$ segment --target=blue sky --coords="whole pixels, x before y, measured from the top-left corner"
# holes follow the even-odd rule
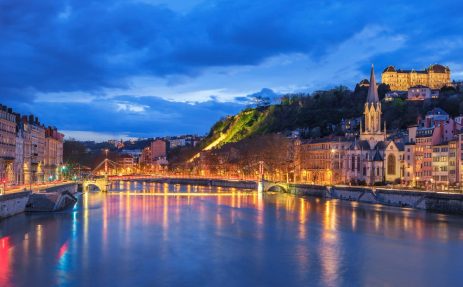
[[[0,101],[20,112],[37,114],[45,124],[55,125],[69,136],[81,139],[98,139],[129,137],[147,137],[191,133],[204,134],[215,121],[226,115],[235,113],[244,107],[242,98],[268,88],[277,94],[322,89],[342,84],[352,88],[360,80],[367,77],[370,64],[375,63],[378,78],[382,69],[388,65],[404,68],[422,69],[435,62],[451,66],[453,79],[463,79],[463,30],[462,1],[302,1],[280,0],[253,1],[245,0],[224,1],[136,0],[127,1],[109,0],[90,1],[86,0],[0,0]]]

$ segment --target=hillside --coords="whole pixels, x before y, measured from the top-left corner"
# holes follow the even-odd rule
[[[208,135],[202,143],[200,148],[207,150],[220,147],[228,143],[237,142],[255,135],[261,135],[273,133],[283,133],[298,129],[302,131],[301,137],[319,137],[334,133],[341,134],[340,123],[342,119],[361,117],[363,112],[363,108],[367,93],[367,87],[357,87],[353,92],[344,87],[338,87],[334,89],[325,91],[318,91],[311,94],[293,94],[284,96],[280,104],[243,110],[239,114],[221,119],[211,129]],[[440,98],[436,100],[410,102],[403,99],[396,99],[391,102],[383,102],[383,118],[387,123],[388,130],[404,129],[408,126],[416,123],[418,117],[422,117],[430,110],[435,107],[440,107],[448,112],[452,117],[463,113],[463,94],[453,89],[442,89]],[[380,98],[384,98],[387,88],[380,86],[379,90]]]

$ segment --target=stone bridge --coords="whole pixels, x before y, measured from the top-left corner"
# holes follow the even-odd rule
[[[258,191],[260,192],[279,191],[288,192],[289,190],[289,184],[285,182],[273,182],[265,180],[260,180],[262,181],[258,181]]]
[[[83,181],[82,187],[84,192],[93,191],[100,191],[105,192],[109,189],[108,188],[109,183],[107,179],[103,178],[99,179],[97,179],[87,180]]]

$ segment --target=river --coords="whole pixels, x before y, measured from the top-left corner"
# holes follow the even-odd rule
[[[254,191],[220,188],[158,184],[119,183],[108,193],[89,193],[82,195],[78,203],[73,209],[55,213],[22,214],[0,221],[0,286],[220,286],[456,286],[463,281],[463,218],[420,211],[334,200],[298,197],[287,194],[270,193],[262,195]]]

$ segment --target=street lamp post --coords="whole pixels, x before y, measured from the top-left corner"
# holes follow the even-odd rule
[[[108,153],[109,149],[105,148],[107,149],[104,149],[105,155],[105,180],[107,180],[108,176]]]
[[[30,154],[29,158],[30,162],[29,167],[29,188],[31,192],[32,190],[32,177],[33,179],[32,174],[33,176],[32,171],[32,158],[33,154],[32,147],[32,143],[31,141],[30,148]]]

